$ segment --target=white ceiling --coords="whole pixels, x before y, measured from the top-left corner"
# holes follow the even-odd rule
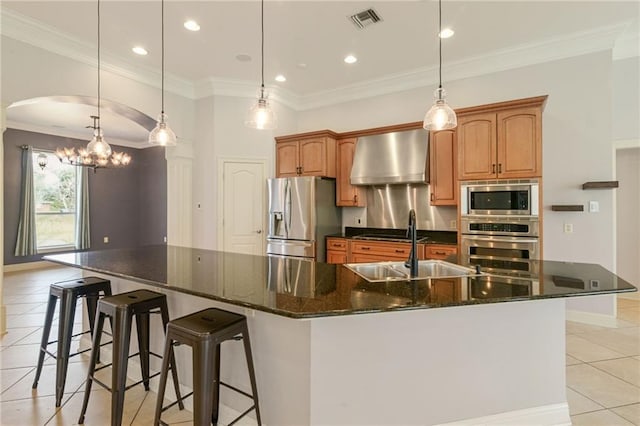
[[[364,84],[437,66],[437,1],[338,1],[270,0],[265,2],[265,84],[280,87],[298,97]],[[615,28],[616,37],[637,40],[640,1],[443,1],[443,27],[451,26],[456,32],[452,38],[443,40],[443,60],[445,65],[521,49],[579,36],[604,28]],[[260,2],[250,1],[165,1],[166,70],[170,77],[196,84],[207,79],[242,81],[260,85]],[[160,67],[160,1],[101,1],[101,46],[105,56],[115,58],[132,69],[157,72]],[[1,11],[30,19],[93,49],[96,45],[96,1],[8,1],[2,0]],[[349,20],[348,16],[368,8],[374,8],[384,21],[359,31]],[[186,19],[195,19],[202,26],[199,32],[188,32],[182,25]],[[135,56],[130,49],[135,45],[143,45],[150,53],[146,56]],[[347,54],[355,54],[359,61],[353,65],[344,64],[343,57]],[[251,55],[252,61],[242,62],[235,59],[238,54]],[[273,80],[278,73],[288,77],[284,84]]]

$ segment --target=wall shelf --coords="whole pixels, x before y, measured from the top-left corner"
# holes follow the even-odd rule
[[[569,211],[576,212],[580,212],[584,211],[584,206],[582,205],[552,205],[551,208],[552,211],[562,211],[566,212]]]
[[[591,189],[607,189],[618,188],[619,186],[619,182],[617,181],[595,181],[593,182],[587,182],[582,185],[582,189],[584,190]]]

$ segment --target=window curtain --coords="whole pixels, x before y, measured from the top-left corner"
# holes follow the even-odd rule
[[[15,256],[28,256],[37,254],[37,246],[35,216],[34,175],[33,177],[33,150],[31,146],[22,146],[22,171],[20,209],[20,215],[16,245],[15,250]]]
[[[78,171],[76,193],[76,249],[82,250],[90,248],[90,229],[89,206],[88,175],[88,168],[82,167]]]

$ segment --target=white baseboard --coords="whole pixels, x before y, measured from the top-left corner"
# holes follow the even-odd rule
[[[560,403],[520,410],[512,411],[484,417],[469,419],[438,425],[439,426],[505,426],[509,425],[528,426],[570,426],[571,424],[568,403]]]
[[[613,328],[617,327],[617,320],[615,316],[593,313],[589,312],[570,310],[566,310],[566,320],[571,321],[583,323],[605,327]]]
[[[10,272],[15,272],[28,270],[50,268],[58,268],[62,266],[55,264],[48,261],[35,261],[33,262],[20,263],[16,264],[4,265],[3,269],[5,273]]]

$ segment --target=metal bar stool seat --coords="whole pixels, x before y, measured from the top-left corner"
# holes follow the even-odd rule
[[[32,388],[36,389],[42,371],[45,355],[48,355],[56,359],[56,407],[60,406],[63,397],[69,360],[72,357],[91,350],[91,348],[86,349],[70,354],[71,339],[86,333],[93,333],[96,309],[100,295],[107,296],[111,295],[110,281],[97,277],[86,277],[51,284],[44,325],[36,373]],[[73,328],[77,299],[86,298],[86,305],[90,329],[73,335]],[[49,341],[55,309],[58,299],[60,299],[60,303],[58,323],[58,340]],[[48,350],[48,346],[57,342],[57,349],[54,354]]]
[[[78,423],[83,424],[93,381],[111,392],[111,425],[118,426],[122,423],[125,391],[143,382],[145,390],[149,391],[149,380],[160,374],[160,371],[150,376],[149,365],[150,354],[160,359],[160,355],[151,352],[149,348],[149,315],[157,313],[161,315],[164,331],[169,320],[166,295],[148,290],[136,290],[102,298],[98,303],[96,322],[93,337],[93,343],[83,403]],[[112,363],[96,368],[98,351],[105,318],[110,317],[112,324],[112,338],[113,346]],[[128,359],[137,355],[140,357],[142,380],[130,385],[126,386]],[[132,322],[135,315],[139,352],[129,355]],[[112,366],[112,378],[111,387],[103,383],[95,377],[95,372]],[[180,398],[179,386],[175,361],[172,355],[170,359],[166,360],[171,370],[176,394]],[[185,408],[180,401],[180,409]]]
[[[154,425],[165,424],[160,418],[163,411],[181,402],[180,398],[175,402],[164,407],[162,406],[167,378],[168,360],[173,359],[173,346],[184,344],[192,347],[193,391],[181,398],[183,399],[193,395],[193,422],[195,426],[203,426],[217,423],[219,410],[220,384],[253,400],[253,405],[228,424],[231,426],[255,408],[258,425],[261,425],[257,388],[246,317],[238,314],[214,308],[210,308],[173,320],[168,323],[155,415]],[[247,393],[220,380],[220,344],[228,340],[243,340],[246,360],[253,394]]]

